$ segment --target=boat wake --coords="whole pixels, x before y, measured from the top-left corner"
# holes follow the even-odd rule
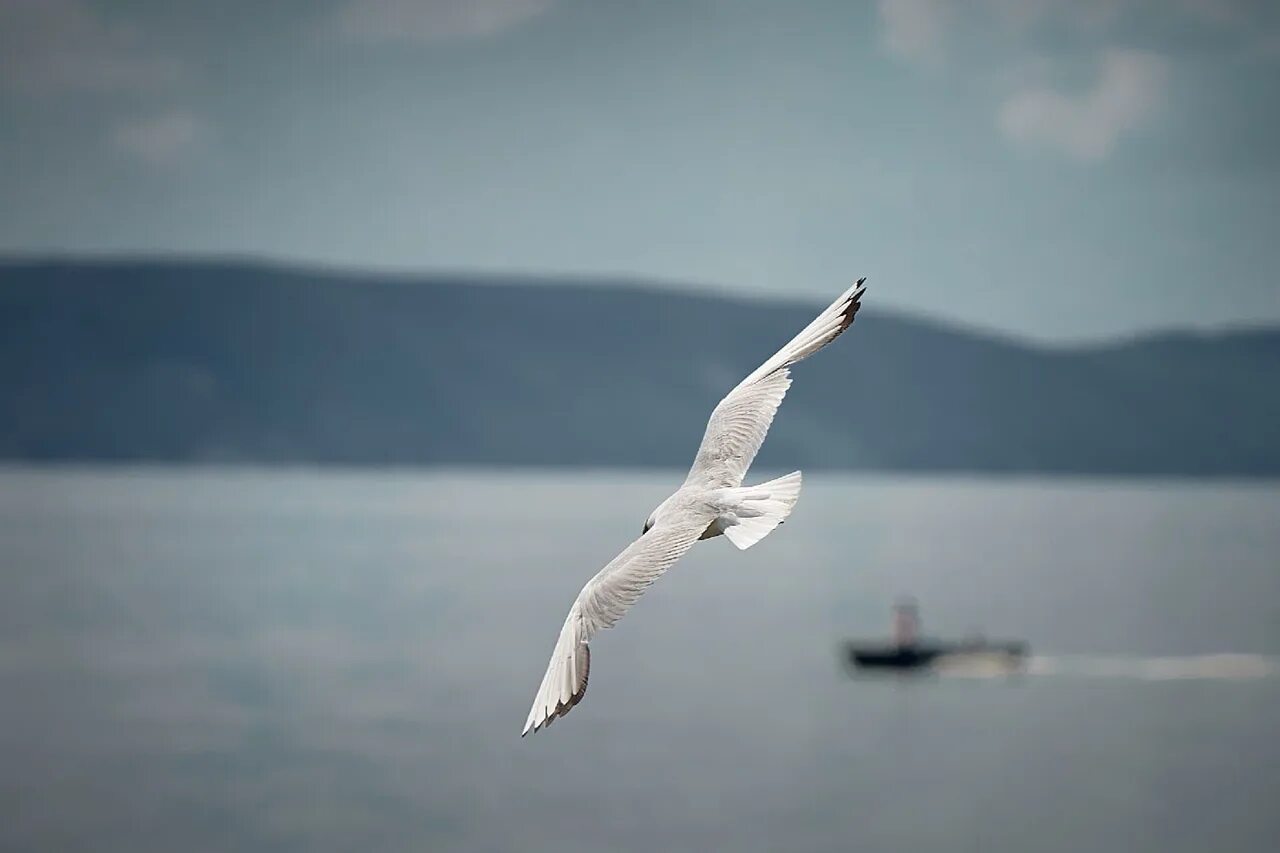
[[[955,677],[980,678],[1000,677],[1012,674],[1035,677],[1054,677],[1100,679],[1124,679],[1146,681],[1212,680],[1225,681],[1250,681],[1280,676],[1280,659],[1263,655],[1226,653],[1222,654],[1159,657],[1128,656],[1032,655],[1014,669],[1007,661],[959,658],[939,661],[932,668],[937,674]]]
[[[1254,654],[1211,654],[1202,655],[1163,657],[1101,656],[1033,656],[1028,661],[1027,670],[1030,674],[1147,680],[1152,681],[1185,680],[1252,680],[1280,675],[1280,662],[1271,657]]]

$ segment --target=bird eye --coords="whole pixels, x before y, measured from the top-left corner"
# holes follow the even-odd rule
[[[652,520],[646,520],[642,532],[642,536],[649,531],[653,525]]]

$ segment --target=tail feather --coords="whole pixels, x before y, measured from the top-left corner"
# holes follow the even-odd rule
[[[724,535],[737,547],[744,550],[759,542],[787,518],[797,502],[802,483],[802,473],[798,471],[758,485],[733,490],[740,493],[738,505],[724,527]]]

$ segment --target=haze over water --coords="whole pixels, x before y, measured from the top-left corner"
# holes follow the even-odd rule
[[[1280,748],[1275,721],[1280,699],[1280,486],[1269,484],[810,475],[790,522],[748,553],[719,540],[700,544],[646,595],[619,627],[594,640],[592,683],[585,702],[546,732],[521,740],[518,732],[565,612],[582,583],[632,538],[681,474],[232,471],[163,469],[4,469],[0,483],[0,850],[450,850],[1271,851],[1279,834]],[[886,635],[890,602],[904,592],[919,598],[926,633],[952,638],[975,630],[1029,642],[1035,659],[1022,678],[848,679],[836,654],[843,639]]]

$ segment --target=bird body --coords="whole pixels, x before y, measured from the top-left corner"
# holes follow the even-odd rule
[[[791,382],[789,367],[827,345],[852,324],[865,288],[861,278],[797,335],[734,388],[713,410],[691,469],[683,484],[654,510],[645,522],[643,533],[588,582],[570,608],[522,733],[537,731],[570,711],[585,695],[590,671],[589,639],[599,630],[613,626],[642,593],[699,540],[723,535],[741,550],[752,546],[773,531],[790,514],[798,498],[802,481],[799,471],[753,486],[741,485]]]

